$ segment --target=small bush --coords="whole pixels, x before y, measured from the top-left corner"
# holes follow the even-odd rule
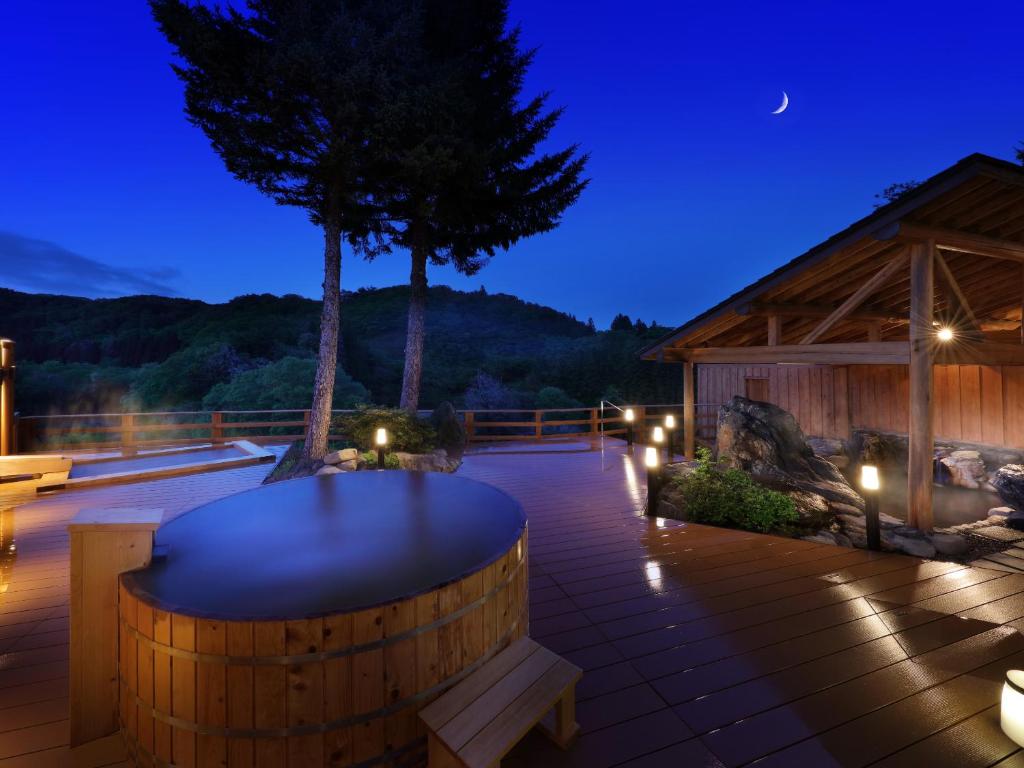
[[[422,420],[402,409],[373,406],[359,406],[354,413],[342,416],[337,419],[335,430],[348,438],[361,450],[366,451],[375,450],[374,439],[377,429],[383,427],[388,431],[388,450],[415,453],[423,453],[434,449],[437,444],[436,434],[429,422]]]
[[[384,464],[384,469],[400,469],[400,463],[398,457],[393,453],[385,453]],[[377,454],[376,450],[363,452],[362,457],[367,464],[369,468],[377,469]]]
[[[672,480],[680,485],[686,500],[687,518],[695,522],[734,527],[760,532],[783,529],[798,521],[798,514],[791,499],[784,494],[761,486],[740,469],[721,469],[705,447],[697,450],[697,467],[692,473]]]

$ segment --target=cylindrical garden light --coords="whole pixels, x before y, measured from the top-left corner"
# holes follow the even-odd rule
[[[632,446],[634,442],[634,428],[635,412],[631,407],[624,410],[624,419],[626,424],[627,446]]]
[[[878,493],[880,489],[880,481],[878,469],[875,465],[862,465],[860,482],[865,502],[865,524],[867,544],[868,549],[877,551],[881,549]]]
[[[647,504],[646,513],[649,515],[657,515],[658,499],[660,493],[661,479],[659,452],[658,448],[654,446],[647,446],[645,450],[644,461],[647,471]]]
[[[387,433],[385,428],[377,428],[375,436],[375,442],[377,450],[377,469],[382,471],[385,467],[385,451],[387,444]]]
[[[673,435],[676,425],[674,414],[667,414],[664,423],[666,443],[666,463],[671,463],[673,459],[673,450],[672,443]]]
[[[1005,679],[1001,697],[1000,716],[1000,726],[1004,733],[1017,744],[1024,746],[1024,670],[1008,670],[1005,674]]]

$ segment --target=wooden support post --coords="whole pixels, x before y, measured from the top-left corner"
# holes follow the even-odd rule
[[[776,346],[781,343],[782,316],[776,314],[772,314],[767,317],[768,327],[768,335],[767,346]]]
[[[907,519],[909,525],[924,531],[931,530],[933,521],[932,503],[934,463],[933,370],[935,347],[933,322],[934,306],[934,241],[910,244],[911,265],[910,288],[909,435]]]
[[[134,427],[134,414],[126,413],[121,415],[121,434],[122,452],[126,454],[133,454],[137,451],[135,445],[136,437]]]
[[[1021,323],[1020,330],[1021,344],[1024,345],[1024,268],[1022,268],[1022,281],[1021,286],[1022,290],[1021,313]]]
[[[534,417],[535,439],[541,439],[543,436],[543,421],[542,423],[543,413],[539,410],[535,410]]]
[[[72,748],[118,732],[118,576],[123,572],[147,566],[151,560],[153,535],[163,516],[163,510],[121,509],[104,510],[86,509],[80,511],[67,526],[70,536],[70,678],[69,697],[70,741]]]
[[[8,339],[0,339],[0,456],[14,455],[16,442],[15,431],[14,401],[15,371],[15,343]]]
[[[590,426],[590,435],[594,437],[598,436],[600,428],[599,423],[599,408],[592,408],[589,410]]]
[[[222,442],[224,438],[223,425],[223,413],[218,411],[211,412],[211,441],[216,444]]]
[[[473,441],[475,436],[475,414],[471,411],[466,411],[464,414],[464,424],[466,435],[466,442],[468,443]]]
[[[683,428],[684,440],[683,451],[686,459],[691,460],[695,459],[695,432],[696,428],[695,409],[695,382],[694,378],[695,366],[692,360],[686,360],[683,365],[684,375],[683,398]]]
[[[649,430],[647,424],[646,406],[635,406],[636,440],[645,446],[649,441]]]

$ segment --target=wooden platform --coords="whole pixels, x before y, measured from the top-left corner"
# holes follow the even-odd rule
[[[641,455],[631,459],[619,443],[605,451],[470,454],[459,474],[494,483],[520,500],[530,517],[530,636],[585,670],[577,690],[578,744],[567,754],[533,733],[502,762],[504,766],[674,767],[757,766],[920,766],[1024,768],[1024,755],[998,731],[998,702],[1003,670],[1024,665],[1024,574],[843,549],[817,544],[639,517],[645,490]],[[160,506],[174,515],[191,499],[196,503],[258,484],[262,467],[63,494],[21,505],[3,519],[18,532],[18,556],[13,565],[0,563],[0,642],[0,768],[66,765],[67,541],[62,526],[80,505]]]

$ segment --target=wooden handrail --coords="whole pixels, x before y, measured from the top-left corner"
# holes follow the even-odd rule
[[[268,409],[264,410],[174,411],[80,414],[55,414],[21,417],[18,422],[23,451],[72,447],[88,449],[223,442],[237,436],[257,442],[293,440],[301,437],[309,423],[309,411],[302,409]],[[603,416],[596,406],[535,409],[463,409],[456,412],[462,417],[468,440],[474,442],[515,439],[539,440],[621,434],[625,431],[622,413],[605,411]],[[680,408],[679,404],[660,404],[648,406],[632,406],[637,414],[638,439],[643,439],[648,424],[662,418],[664,414],[651,412],[669,408]],[[340,415],[355,411],[338,409],[331,414]],[[505,416],[503,420],[488,420],[488,415]],[[262,417],[251,420],[234,420],[241,416]],[[529,418],[515,419],[516,414],[529,414]],[[332,434],[331,439],[343,439]]]

